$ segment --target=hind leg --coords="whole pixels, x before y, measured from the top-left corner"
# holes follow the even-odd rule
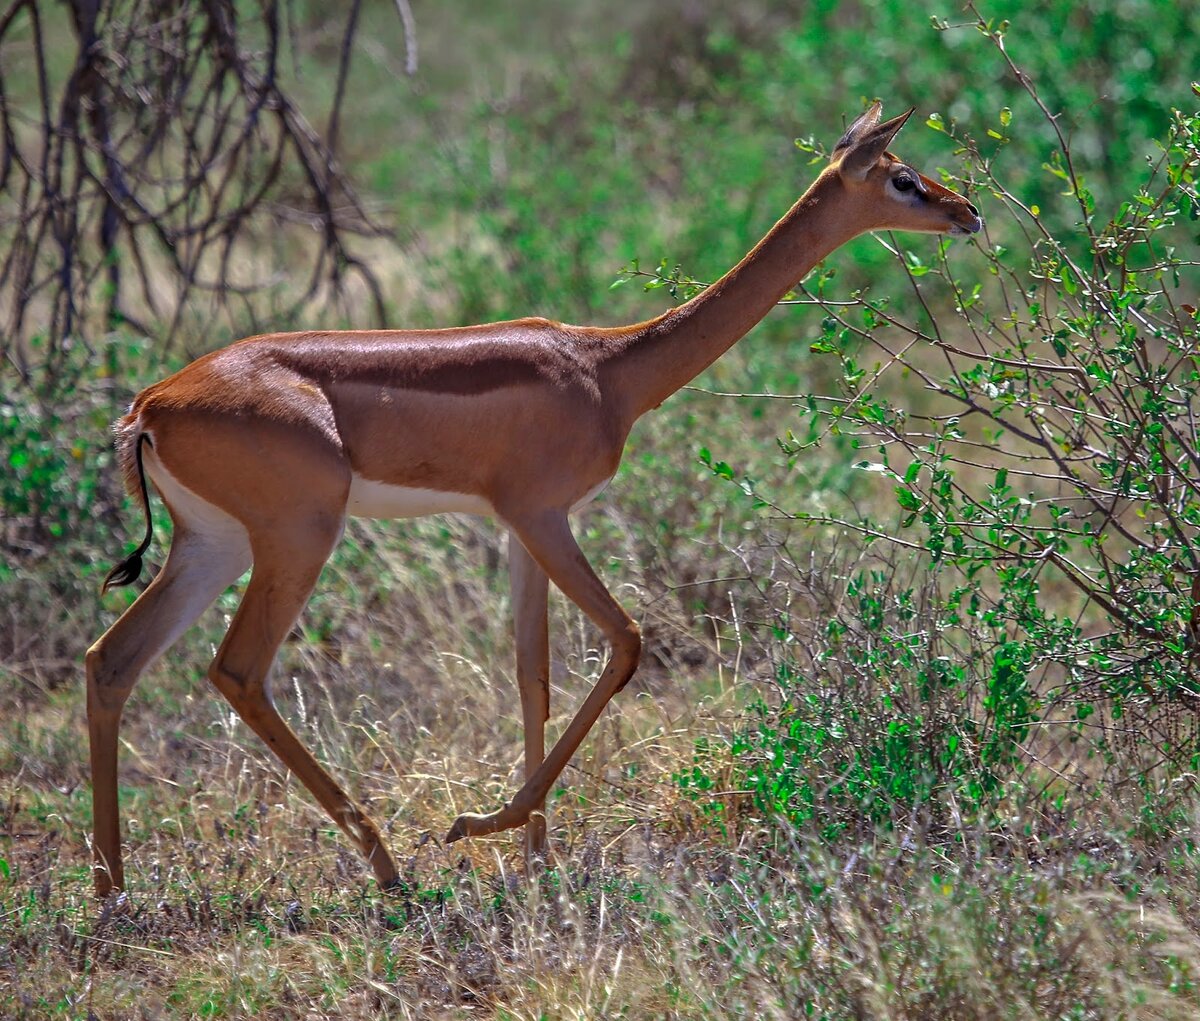
[[[268,674],[280,645],[293,626],[341,532],[342,521],[317,513],[303,514],[294,508],[290,519],[256,535],[253,573],[241,604],[209,672],[209,678],[245,722],[302,783],[363,854],[385,890],[398,882],[398,873],[374,821],[341,788],[301,742],[276,710],[267,685]]]
[[[250,564],[250,552],[244,534],[219,536],[193,531],[178,520],[167,562],[143,593],[89,650],[86,656],[87,708],[94,809],[93,869],[97,893],[102,897],[123,885],[117,781],[117,737],[123,706],[140,676]]]

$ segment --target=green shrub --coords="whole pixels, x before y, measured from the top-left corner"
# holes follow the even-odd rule
[[[972,138],[933,121],[955,144],[987,218],[987,230],[967,248],[943,239],[931,260],[901,237],[888,240],[918,299],[915,313],[861,291],[841,293],[821,269],[800,289],[825,307],[824,331],[812,350],[840,364],[841,394],[806,397],[801,422],[780,444],[795,467],[822,438],[850,439],[869,485],[854,487],[853,511],[806,506],[799,466],[796,491],[768,489],[709,458],[714,475],[731,479],[761,505],[823,530],[824,542],[851,550],[816,573],[789,561],[788,601],[802,597],[804,613],[781,609],[774,631],[776,696],[754,704],[754,718],[731,738],[730,751],[757,808],[835,835],[854,827],[997,817],[1007,801],[1138,789],[1155,827],[1183,823],[1200,756],[1196,715],[1200,637],[1200,340],[1193,282],[1199,254],[1200,116],[1176,110],[1139,187],[1125,201],[1098,194],[1085,183],[1083,163],[1034,87],[1007,57],[1001,28],[980,20],[978,27],[1026,90],[1026,102],[1003,108],[989,132],[1002,146],[985,156]],[[1058,184],[1057,209],[1042,209],[1007,184],[1004,142],[1040,117],[1056,140],[1038,156],[1046,176]],[[703,787],[710,747],[682,784]],[[814,612],[828,621],[823,634],[809,622]]]

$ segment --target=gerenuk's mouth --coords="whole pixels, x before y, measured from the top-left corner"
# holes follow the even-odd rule
[[[948,233],[955,236],[965,236],[977,233],[982,229],[984,221],[980,216],[974,215],[970,224],[962,224],[956,223],[951,226]]]

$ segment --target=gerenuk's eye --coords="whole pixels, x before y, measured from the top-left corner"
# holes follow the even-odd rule
[[[914,180],[908,176],[898,176],[891,181],[896,190],[902,192],[906,192],[914,189],[916,185]]]

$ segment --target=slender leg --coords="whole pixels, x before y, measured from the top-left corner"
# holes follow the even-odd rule
[[[277,531],[271,533],[270,549],[255,548],[255,569],[240,606],[208,675],[241,717],[309,791],[360,850],[372,868],[381,887],[388,888],[398,883],[398,873],[376,826],[360,806],[345,793],[302,744],[276,710],[265,682],[278,649],[301,611],[340,532],[340,521],[333,524],[312,522],[310,531],[285,537]]]
[[[190,531],[177,521],[172,546],[165,566],[136,601],[89,650],[86,656],[87,709],[94,808],[94,882],[101,897],[124,886],[117,785],[117,747],[118,731],[124,704],[139,677],[250,564],[249,549],[246,543],[219,542]]]
[[[525,753],[525,782],[530,780],[544,759],[544,728],[549,716],[549,651],[547,618],[548,576],[526,550],[514,533],[509,534],[510,573],[516,649],[517,678],[522,707]],[[527,863],[545,857],[547,850],[545,808],[544,801],[534,806],[525,830]]]
[[[448,843],[463,837],[490,833],[524,824],[537,806],[543,803],[551,787],[610,699],[631,678],[640,657],[641,641],[637,625],[614,600],[592,570],[572,536],[565,513],[558,510],[530,519],[509,518],[509,523],[525,547],[559,589],[601,629],[612,645],[612,654],[596,685],[547,757],[510,802],[497,811],[487,815],[463,814],[456,820],[446,838]]]

